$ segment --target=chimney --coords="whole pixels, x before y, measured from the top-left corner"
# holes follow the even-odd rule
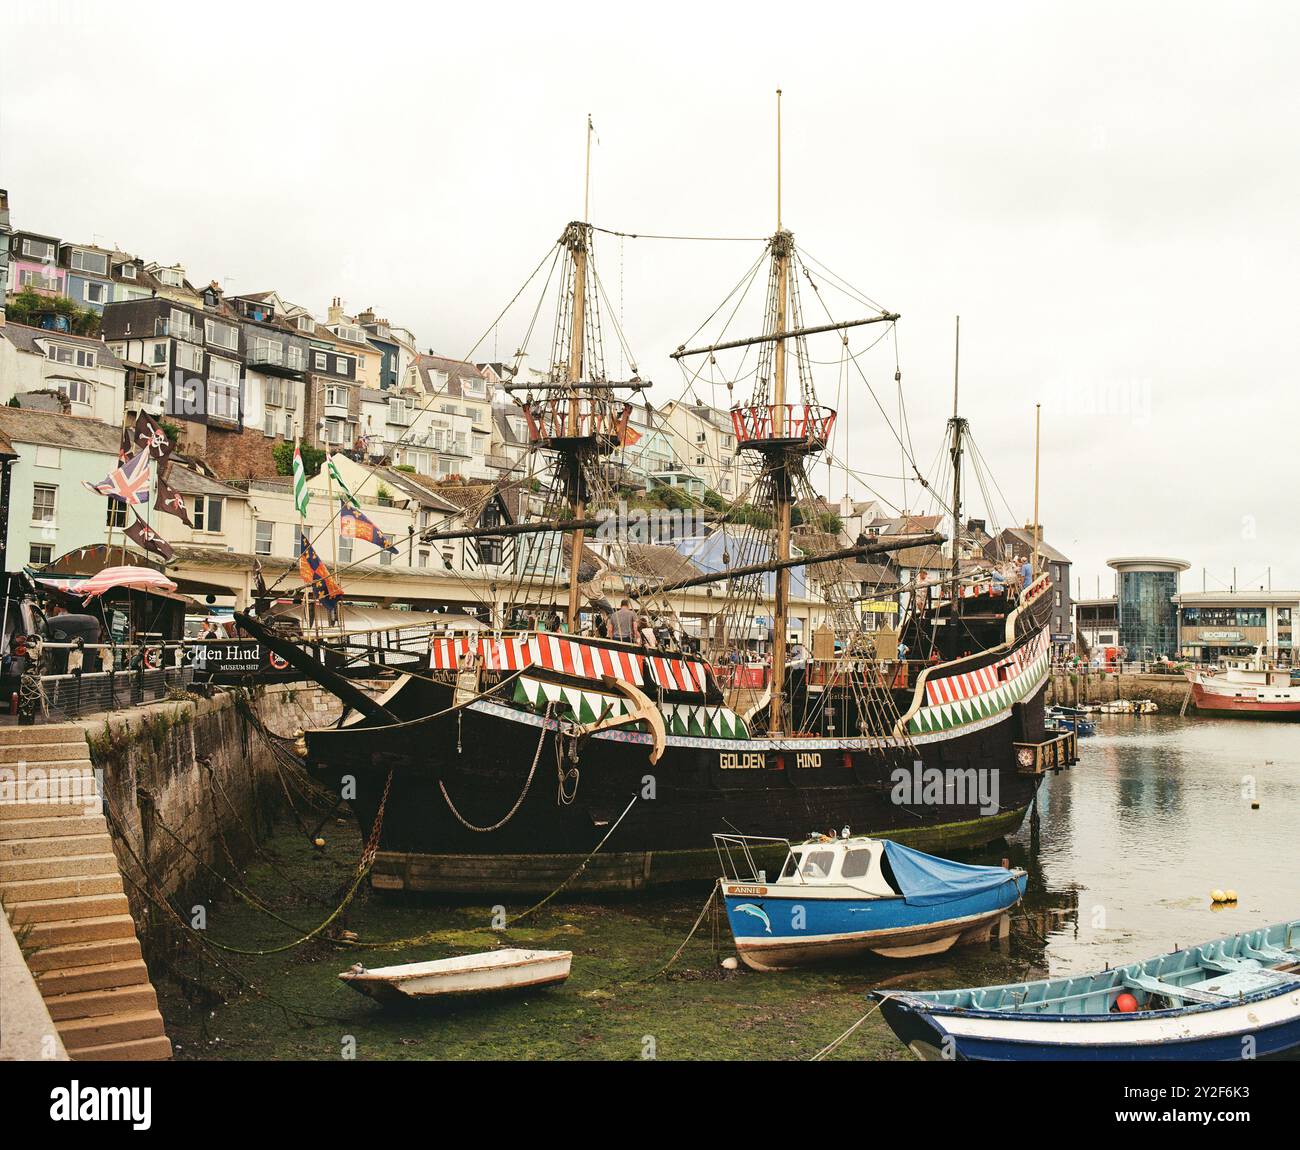
[[[328,311],[327,324],[332,325],[342,323],[344,318],[343,314],[341,297],[334,297],[329,307]]]

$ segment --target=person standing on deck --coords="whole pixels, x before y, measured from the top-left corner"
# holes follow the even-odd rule
[[[612,623],[613,639],[628,642],[633,641],[637,620],[636,613],[631,609],[629,600],[625,598],[621,600],[619,608],[613,614]]]

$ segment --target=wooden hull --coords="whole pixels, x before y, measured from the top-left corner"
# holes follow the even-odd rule
[[[320,776],[349,797],[364,833],[371,832],[390,770],[392,779],[372,881],[377,889],[472,895],[549,893],[570,877],[623,816],[608,842],[571,886],[572,890],[632,890],[680,880],[712,880],[717,874],[711,835],[722,826],[753,835],[796,837],[849,827],[932,851],[976,847],[1015,832],[1032,802],[1040,777],[1019,767],[1016,744],[1042,742],[1045,677],[1040,629],[1028,629],[1016,646],[961,661],[961,687],[921,685],[906,739],[815,736],[768,738],[669,734],[652,766],[652,736],[628,729],[596,732],[575,747],[555,717],[493,696],[454,710],[455,677],[408,677],[382,703],[400,722],[361,721],[307,733],[308,762]],[[942,667],[926,670],[936,680]]]

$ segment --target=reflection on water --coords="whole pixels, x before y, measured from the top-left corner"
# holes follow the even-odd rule
[[[1028,820],[1008,847],[980,858],[995,863],[1004,855],[1030,872],[1028,895],[1013,919],[1012,937],[991,950],[979,947],[950,952],[928,968],[901,972],[890,984],[923,987],[973,985],[1091,971],[1300,915],[1300,724],[1234,720],[1189,720],[1160,716],[1098,716],[1098,735],[1080,741],[1080,763],[1045,782],[1038,795],[1037,821]],[[1212,908],[1209,891],[1234,889],[1240,898],[1236,908]],[[1251,785],[1261,808],[1251,810]]]

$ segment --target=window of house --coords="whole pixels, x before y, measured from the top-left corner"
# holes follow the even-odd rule
[[[328,369],[328,358],[326,354],[321,352],[314,353],[313,361],[315,370],[324,371]]]
[[[342,563],[348,563],[352,562],[353,556],[353,545],[354,541],[353,537],[349,536],[340,535],[338,539],[338,560]]]
[[[92,369],[96,366],[96,353],[90,349],[79,348],[58,344],[49,344],[46,349],[47,358],[59,363],[85,368]]]
[[[260,520],[255,523],[255,554],[262,556],[269,556],[273,554],[274,532],[274,522]]]
[[[204,353],[202,347],[192,343],[182,342],[177,344],[176,365],[183,370],[201,374],[203,368],[203,359]]]
[[[125,528],[127,524],[127,504],[115,498],[107,498],[106,527],[115,528]]]
[[[274,437],[276,434],[276,424],[275,413],[269,410],[264,413],[263,435],[267,437]]]
[[[47,242],[28,238],[24,238],[22,245],[22,255],[41,260],[52,260],[54,256],[54,244]]]
[[[98,304],[102,304],[106,302],[106,285],[100,282],[94,281],[87,281],[83,286],[83,295],[85,300],[90,303]]]
[[[284,439],[291,440],[294,434],[294,416],[290,413],[286,413],[284,417]]]
[[[267,380],[265,387],[265,404],[272,406],[280,406],[281,402],[281,384],[280,380],[272,378]]]
[[[486,539],[480,541],[480,555],[481,561],[484,565],[497,566],[501,564],[503,556],[503,542],[499,540]]]
[[[54,485],[36,484],[33,489],[33,500],[32,523],[55,523],[55,518],[58,487]]]
[[[191,517],[195,531],[211,533],[220,533],[222,529],[223,509],[224,498],[220,497],[199,495],[193,498],[193,509]]]
[[[346,387],[334,386],[327,386],[325,390],[325,406],[334,406],[347,407],[348,403],[348,390]]]
[[[73,249],[70,260],[70,265],[74,270],[91,272],[95,274],[102,275],[107,273],[107,255],[78,249]]]
[[[152,345],[152,362],[156,365],[161,365],[167,362],[167,343],[156,343]]]
[[[133,280],[137,279],[137,270],[134,264],[122,264],[119,270],[120,275],[124,278]]]
[[[70,402],[82,404],[90,404],[90,391],[89,386],[84,380],[54,380],[55,388],[69,397]]]
[[[381,550],[379,554],[379,564],[383,566],[388,566],[392,565],[392,553],[387,550]]]
[[[53,561],[53,544],[31,544],[29,548],[29,564],[36,566],[43,566]]]
[[[303,539],[301,531],[296,528],[293,533],[294,537],[293,556],[296,559],[302,555],[303,547],[302,548]]]
[[[183,275],[181,269],[177,268],[159,268],[154,272],[160,282],[168,286],[179,287],[183,285]]]
[[[260,336],[253,339],[253,360],[258,363],[278,365],[284,361],[284,346],[276,340]]]
[[[306,357],[305,351],[302,347],[295,345],[288,346],[287,360],[287,364],[290,369],[301,371],[305,369]]]
[[[340,356],[335,357],[334,373],[343,376],[351,376],[353,373],[353,364],[350,357]]]
[[[210,319],[205,319],[205,333],[208,344],[234,351],[238,349],[238,330],[235,326]]]
[[[298,330],[310,333],[314,332],[315,324],[313,318],[307,315],[299,316],[296,322]]]

